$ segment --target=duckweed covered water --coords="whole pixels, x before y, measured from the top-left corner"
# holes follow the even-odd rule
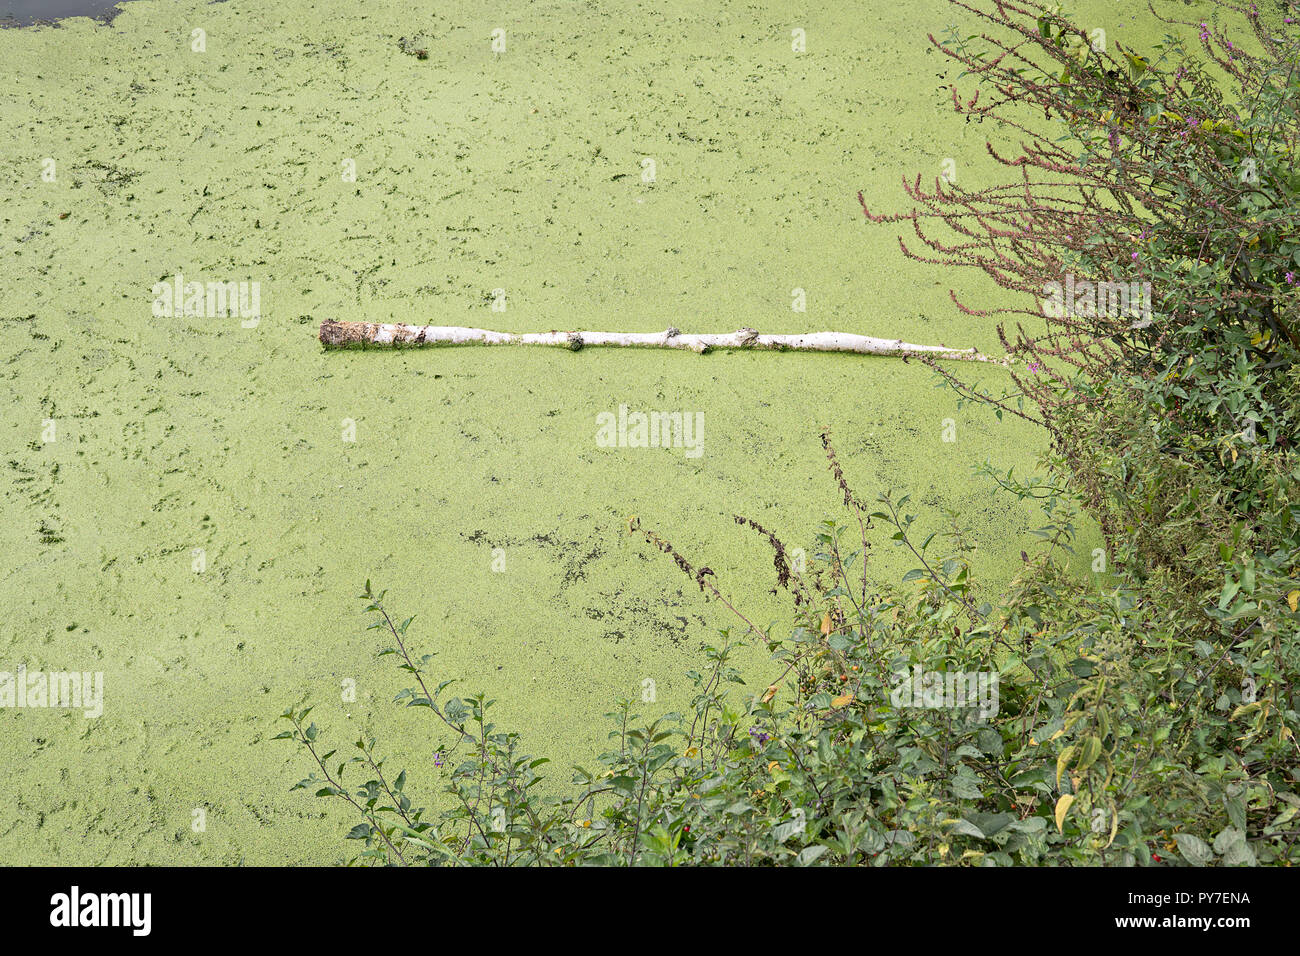
[[[323,353],[313,336],[324,317],[533,329],[840,330],[997,350],[995,332],[959,316],[947,297],[952,284],[970,301],[998,301],[980,276],[944,276],[903,259],[892,231],[867,225],[854,198],[860,188],[874,208],[903,208],[902,176],[938,174],[947,157],[971,183],[990,175],[982,130],[953,115],[942,88],[955,75],[923,39],[953,19],[939,0],[837,4],[819,13],[781,3],[441,3],[136,0],[114,19],[1,31],[4,200],[0,281],[0,669],[103,671],[104,716],[32,708],[0,712],[0,860],[18,863],[272,864],[336,860],[345,814],[288,787],[310,769],[287,744],[268,744],[284,706],[307,699],[334,745],[374,732],[418,778],[437,784],[432,748],[448,741],[425,715],[390,705],[402,683],[354,597],[370,578],[465,693],[483,689],[499,701],[496,719],[563,768],[601,748],[611,702],[656,682],[650,713],[683,707],[700,646],[731,622],[663,557],[625,533],[629,514],[668,537],[761,620],[782,620],[765,544],[731,520],[744,513],[805,548],[819,520],[840,513],[817,436],[828,425],[857,491],[906,490],[931,529],[953,508],[983,547],[977,566],[994,583],[1010,576],[1037,518],[969,474],[982,460],[1027,469],[1043,448],[1033,428],[965,409],[919,365],[849,356],[488,349]],[[703,413],[702,450],[599,447],[596,415],[631,410]],[[259,283],[260,318],[153,315],[154,284],[183,281]],[[1083,10],[1113,36],[1160,31],[1095,2]],[[881,538],[872,565],[883,581],[911,566]],[[807,52],[791,50],[793,28],[806,30]],[[807,312],[792,311],[793,289],[805,290]],[[764,656],[741,655],[761,679]]]

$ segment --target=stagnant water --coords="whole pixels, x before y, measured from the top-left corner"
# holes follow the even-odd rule
[[[103,21],[110,21],[119,11],[120,4],[129,0],[0,0],[0,27],[25,26],[45,22],[51,22],[71,17],[89,17]]]
[[[854,196],[861,189],[874,208],[903,208],[902,176],[937,176],[952,157],[964,183],[992,176],[982,131],[954,116],[942,87],[954,77],[924,40],[951,19],[942,0],[830,4],[792,24],[785,0],[521,5],[503,0],[440,0],[433,12],[402,0],[130,0],[108,28],[85,19],[0,32],[3,209],[0,241],[0,668],[104,673],[102,717],[19,710],[0,720],[0,860],[67,863],[322,862],[339,853],[340,820],[288,787],[307,772],[296,753],[266,743],[284,706],[310,698],[332,745],[371,730],[434,791],[436,731],[390,702],[405,682],[377,651],[354,596],[367,578],[386,588],[419,653],[437,650],[436,672],[501,701],[497,720],[562,769],[602,749],[611,702],[656,687],[649,714],[688,705],[700,645],[732,622],[665,558],[625,532],[630,514],[667,537],[761,621],[780,621],[765,544],[733,523],[739,512],[810,550],[818,521],[841,512],[817,434],[828,425],[859,495],[907,490],[927,532],[952,507],[982,547],[978,568],[996,583],[1014,572],[1038,515],[993,493],[972,466],[1029,467],[1045,442],[1031,427],[962,407],[917,364],[830,355],[497,349],[322,353],[314,333],[323,318],[548,329],[848,331],[996,350],[996,335],[953,309],[947,289],[987,305],[997,292],[977,276],[939,274],[902,257],[893,231],[867,226]],[[154,312],[154,285],[177,278],[261,285],[261,320]],[[621,409],[703,415],[702,449],[602,447],[598,420]],[[1082,19],[1125,39],[1141,9],[1087,1]],[[911,564],[882,539],[873,552],[873,574],[895,582]],[[807,54],[792,53],[791,26],[807,29]],[[404,53],[402,37],[429,51],[425,60]],[[209,813],[202,835],[190,827],[196,807]],[[763,654],[740,661],[761,681]],[[498,55],[489,46],[499,25],[509,45]]]

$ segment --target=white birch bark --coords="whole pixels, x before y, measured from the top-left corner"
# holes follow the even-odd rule
[[[762,334],[747,327],[728,333],[697,334],[683,333],[674,328],[654,333],[631,333],[588,331],[557,331],[517,334],[468,327],[342,322],[327,320],[321,324],[319,339],[325,347],[369,346],[530,345],[562,347],[575,351],[584,347],[627,347],[685,349],[701,354],[716,348],[744,348],[799,351],[845,352],[881,356],[931,356],[937,358],[1007,364],[1007,360],[986,356],[973,349],[959,349],[938,345],[923,345],[863,335],[828,331],[796,334]]]

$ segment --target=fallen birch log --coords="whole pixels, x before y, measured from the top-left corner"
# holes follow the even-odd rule
[[[558,331],[518,334],[464,327],[326,321],[320,325],[319,339],[326,348],[382,346],[529,345],[561,347],[576,351],[584,347],[620,347],[684,349],[702,354],[714,348],[744,348],[799,351],[845,352],[881,356],[931,356],[937,358],[1007,364],[1007,360],[986,356],[973,349],[955,349],[940,345],[923,345],[850,333],[828,332],[765,335],[747,327],[731,333],[691,334],[672,328],[657,333],[624,333],[589,331]]]

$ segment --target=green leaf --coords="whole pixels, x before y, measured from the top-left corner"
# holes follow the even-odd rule
[[[1181,854],[1186,861],[1193,866],[1204,866],[1212,860],[1214,855],[1209,845],[1203,840],[1191,834],[1179,833],[1173,836]]]
[[[816,845],[807,847],[801,851],[796,859],[797,866],[807,866],[813,863],[827,851],[828,847],[821,845]]]
[[[965,819],[959,819],[952,822],[951,827],[951,833],[969,836],[979,839],[985,838],[984,832],[975,824]]]
[[[1214,852],[1220,855],[1225,865],[1256,865],[1256,858],[1247,840],[1246,835],[1242,830],[1235,827],[1228,827],[1215,838],[1213,846]]]
[[[951,780],[950,785],[953,795],[959,799],[979,799],[983,794],[979,781],[970,769],[963,766]]]
[[[1101,754],[1101,742],[1096,736],[1090,735],[1085,737],[1080,747],[1078,760],[1075,765],[1076,773],[1081,774],[1091,766]]]

